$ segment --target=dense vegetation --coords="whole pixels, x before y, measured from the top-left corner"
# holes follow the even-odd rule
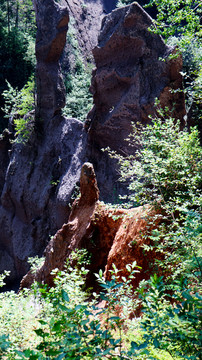
[[[105,281],[101,270],[97,277],[102,289],[101,294],[89,294],[85,289],[85,277],[87,273],[85,266],[88,262],[84,251],[74,253],[68,261],[65,271],[56,272],[55,287],[51,289],[35,283],[31,290],[16,294],[12,292],[1,293],[0,298],[0,358],[5,359],[123,359],[156,359],[162,360],[201,359],[201,328],[200,315],[201,305],[200,286],[202,274],[201,255],[202,223],[201,218],[202,192],[202,154],[197,127],[180,129],[179,121],[157,104],[156,115],[146,127],[136,124],[128,141],[135,148],[138,142],[138,149],[133,156],[123,158],[113,153],[120,163],[121,180],[129,183],[130,194],[126,201],[128,206],[136,206],[148,204],[158,209],[158,216],[161,220],[160,225],[152,233],[150,246],[144,246],[145,254],[153,249],[164,256],[155,261],[150,280],[141,282],[135,291],[131,284],[137,271],[142,271],[135,262],[127,265],[128,278],[120,277],[118,268],[113,268],[111,281]],[[156,22],[157,28],[150,31],[159,31],[169,42],[177,45],[184,58],[184,79],[187,104],[187,113],[191,111],[196,125],[200,118],[201,80],[202,75],[199,19],[201,8],[200,1],[152,0],[150,4],[156,4],[158,9]],[[33,92],[33,84],[31,79],[23,89],[15,94],[13,88],[8,88],[6,107],[8,116],[14,107],[24,115],[32,102],[28,95]],[[66,81],[67,91],[74,96],[83,79],[86,89],[88,81],[83,78],[83,64],[78,61]],[[77,116],[78,112],[85,117],[79,100],[71,106],[69,102],[65,111],[72,116]],[[7,9],[7,25],[1,21],[0,25],[7,37],[14,23],[10,23],[10,14]],[[100,299],[105,300],[107,305],[104,309],[97,306]],[[141,304],[142,313],[140,317],[133,316]],[[36,271],[36,266],[32,265],[32,271]],[[122,4],[132,2],[122,0]],[[75,51],[78,45],[73,44]],[[72,74],[76,75],[75,83]],[[84,91],[82,86],[79,91]],[[71,265],[76,262],[76,267]]]
[[[12,0],[2,0],[0,4],[0,133],[7,125],[7,120],[1,108],[4,107],[4,99],[2,95],[4,90],[8,89],[8,82],[15,88],[19,90],[25,85],[29,78],[34,73],[35,59],[34,53],[35,35],[36,30],[35,27],[35,18],[31,0],[16,1]]]
[[[200,319],[201,299],[200,295],[201,267],[201,240],[202,236],[201,215],[201,191],[202,153],[199,143],[198,132],[195,127],[189,132],[185,129],[181,131],[178,123],[171,118],[164,119],[161,109],[159,115],[154,118],[152,124],[140,130],[135,126],[130,143],[139,141],[140,148],[134,157],[119,158],[123,181],[129,178],[131,194],[128,200],[137,205],[148,203],[159,210],[156,216],[161,218],[161,223],[152,233],[150,246],[144,246],[145,253],[154,249],[165,256],[154,263],[152,274],[149,281],[142,281],[137,289],[133,289],[131,284],[136,273],[142,270],[135,263],[126,265],[128,278],[119,276],[119,270],[113,267],[111,281],[105,281],[102,271],[96,276],[103,290],[99,295],[95,294],[89,296],[84,287],[87,271],[84,266],[87,262],[85,252],[75,252],[68,261],[65,271],[58,272],[56,268],[55,288],[49,289],[41,284],[34,284],[31,290],[22,292],[18,295],[12,292],[1,294],[0,299],[1,319],[0,336],[0,346],[3,359],[135,359],[201,359],[201,326]],[[98,305],[100,299],[105,300],[107,307],[101,309]],[[142,317],[134,316],[141,303]],[[155,222],[154,217],[148,221]],[[76,261],[77,266],[70,265]]]

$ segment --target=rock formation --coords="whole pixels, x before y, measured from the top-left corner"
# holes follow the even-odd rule
[[[148,115],[155,113],[154,104],[155,98],[159,98],[162,105],[172,107],[176,102],[176,108],[174,116],[182,120],[185,113],[184,93],[174,94],[170,91],[182,87],[182,79],[180,73],[182,62],[181,58],[170,60],[169,56],[173,50],[167,46],[159,35],[151,32],[149,28],[152,24],[152,19],[136,2],[131,5],[117,9],[103,19],[102,26],[97,45],[93,51],[96,67],[93,73],[91,89],[94,100],[94,107],[88,115],[86,125],[89,129],[89,135],[91,146],[89,157],[95,166],[98,182],[103,198],[107,199],[107,194],[102,187],[103,181],[103,174],[112,179],[115,185],[116,173],[112,174],[114,167],[109,165],[109,159],[106,164],[106,156],[99,150],[108,146],[119,153],[126,155],[129,151],[129,146],[125,140],[131,131],[131,122],[140,122],[144,124],[149,121]],[[120,192],[119,187],[116,192]]]
[[[61,63],[62,64],[63,74],[66,74],[72,71],[72,69],[75,69],[75,65],[77,61],[75,54],[75,44],[77,43],[76,51],[77,55],[82,62],[86,65],[94,63],[92,52],[93,48],[97,45],[97,41],[101,26],[102,20],[105,14],[111,12],[116,6],[117,0],[59,0],[63,6],[66,6],[69,12],[71,25],[70,30],[75,35],[76,43],[74,38],[74,45],[71,44],[71,35],[69,42],[67,41]]]
[[[35,0],[35,6],[38,26],[36,46],[37,64],[37,92],[36,123],[27,143],[20,143],[16,142],[12,145],[9,155],[4,152],[9,148],[5,140],[2,144],[0,159],[4,158],[4,164],[2,161],[1,184],[0,220],[0,273],[5,269],[11,271],[10,281],[17,282],[28,270],[27,257],[42,253],[49,239],[66,221],[70,212],[68,202],[69,204],[76,183],[79,179],[81,166],[85,160],[86,134],[83,129],[83,124],[75,119],[66,119],[61,116],[61,109],[64,104],[65,94],[59,62],[65,43],[68,21],[68,12],[66,8],[62,7],[52,0],[45,0],[41,1]]]
[[[39,3],[37,0],[34,0],[34,4],[36,16],[37,29],[36,42],[36,51],[37,65],[36,69],[37,91],[37,98],[36,117],[38,121],[42,122],[46,119],[52,119],[55,115],[60,114],[61,109],[65,104],[65,89],[62,78],[59,60],[60,58],[66,42],[66,36],[69,20],[69,14],[67,8],[61,6],[54,1],[44,0]]]
[[[61,114],[65,96],[60,69],[60,60],[64,46],[68,22],[68,12],[64,0],[59,4],[52,0],[34,0],[38,25],[36,46],[37,64],[37,94],[36,121],[27,143],[14,143],[10,146],[6,137],[0,143],[0,159],[2,166],[0,174],[1,181],[0,216],[0,271],[11,270],[11,281],[18,281],[28,270],[27,257],[41,255],[49,240],[60,228],[59,235],[65,233],[68,222],[70,211],[69,203],[79,177],[82,164],[87,160],[93,163],[98,180],[101,200],[116,202],[119,192],[127,190],[120,187],[117,178],[117,167],[109,156],[101,151],[102,147],[109,146],[121,153],[129,153],[129,147],[124,140],[131,128],[131,121],[147,122],[149,114],[154,111],[154,97],[159,97],[164,105],[174,100],[169,90],[181,85],[181,78],[179,71],[181,64],[180,59],[171,61],[166,58],[171,50],[164,43],[161,37],[148,31],[152,20],[137,3],[115,10],[104,18],[98,44],[93,52],[97,68],[94,72],[91,89],[93,93],[95,105],[89,115],[85,126],[78,120],[64,118]],[[114,221],[110,214],[115,215],[96,201],[96,212],[89,204],[89,217],[92,211],[95,220],[97,213],[102,213],[98,221],[88,218],[88,225],[83,224],[83,235],[81,234],[78,242],[84,245],[87,241],[91,246],[90,251],[94,254],[95,266],[104,267],[121,219]],[[184,98],[177,98],[179,117],[184,114]],[[159,60],[159,56],[164,57],[165,61]],[[91,0],[85,2],[90,7]],[[68,2],[73,4],[78,3],[72,0]],[[104,3],[97,0],[92,3]],[[73,223],[72,231],[76,231]]]
[[[92,0],[86,0],[85,2],[80,0],[63,0],[63,4],[67,6],[70,14],[70,19],[72,19],[72,23],[74,27],[77,41],[78,40],[79,50],[85,63],[87,61],[92,61],[92,49],[96,46],[97,42],[97,38],[101,27],[101,22],[104,15],[103,9],[103,5],[102,0],[90,1]]]
[[[82,166],[80,181],[80,187],[81,195],[73,204],[71,213],[68,222],[60,229],[49,243],[45,251],[45,262],[34,274],[30,270],[27,275],[22,279],[20,288],[30,287],[34,280],[52,286],[54,276],[50,273],[55,269],[63,270],[66,262],[72,251],[85,247],[92,256],[88,281],[88,285],[96,287],[93,273],[98,273],[99,269],[105,269],[105,275],[109,280],[111,267],[114,263],[118,269],[122,270],[122,275],[127,275],[126,265],[136,260],[138,266],[142,266],[142,269],[133,282],[136,287],[141,279],[149,277],[148,271],[151,267],[154,260],[157,257],[154,251],[144,252],[143,247],[143,243],[148,245],[152,243],[149,237],[152,229],[156,227],[160,219],[159,217],[154,220],[158,212],[147,206],[128,210],[111,208],[99,201],[99,192],[93,167],[91,163],[86,163]],[[152,225],[149,224],[152,219]]]

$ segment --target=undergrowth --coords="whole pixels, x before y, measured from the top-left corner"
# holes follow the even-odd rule
[[[97,276],[98,280],[103,290],[99,296],[95,294],[89,301],[89,294],[84,290],[86,271],[82,263],[82,259],[86,252],[77,252],[73,255],[78,261],[78,265],[73,268],[68,261],[65,270],[60,272],[56,270],[55,287],[50,289],[44,286],[35,283],[29,291],[25,290],[19,294],[8,292],[1,294],[0,301],[1,316],[0,339],[1,359],[112,359],[173,359],[166,350],[156,351],[156,344],[151,340],[145,339],[144,320],[137,318],[130,319],[129,314],[138,306],[139,300],[133,301],[133,290],[131,284],[136,272],[140,270],[135,262],[127,267],[129,277],[122,282],[118,281],[118,270],[114,265],[111,281],[106,281],[101,270]],[[101,306],[100,300],[105,301],[106,307]]]

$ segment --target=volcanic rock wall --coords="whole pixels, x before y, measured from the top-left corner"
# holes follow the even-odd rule
[[[38,122],[44,123],[46,119],[50,119],[61,113],[61,108],[65,106],[65,89],[62,77],[59,60],[63,51],[66,41],[66,36],[69,20],[69,14],[67,8],[61,6],[54,1],[44,0],[40,2],[34,0],[33,3],[35,8],[37,29],[36,42],[36,56],[37,60],[36,73],[37,95],[36,117]]]
[[[60,60],[64,46],[68,22],[68,12],[64,1],[59,4],[52,0],[34,0],[38,27],[36,44],[37,66],[37,102],[35,123],[28,142],[9,144],[7,133],[0,141],[1,182],[0,219],[0,271],[11,270],[11,281],[17,282],[28,270],[27,257],[37,255],[41,255],[50,239],[68,220],[70,212],[69,203],[76,184],[79,180],[81,166],[85,160],[93,162],[98,180],[101,200],[115,201],[121,188],[117,180],[117,167],[109,157],[101,151],[102,147],[109,146],[119,152],[128,152],[129,150],[124,140],[131,129],[131,121],[147,122],[149,113],[154,111],[154,97],[163,98],[163,102],[172,101],[172,96],[169,90],[181,85],[181,77],[179,73],[181,64],[180,59],[173,63],[166,58],[171,51],[159,36],[150,33],[148,29],[152,20],[137,3],[114,11],[104,18],[98,44],[93,51],[97,68],[94,72],[91,89],[94,97],[94,106],[85,125],[76,119],[66,119],[61,114],[65,96],[60,67]],[[102,247],[108,234],[112,233],[114,225],[110,217],[104,220],[106,231],[102,233],[93,231],[93,243]],[[184,100],[181,96],[179,100],[179,114],[182,118],[184,110]],[[159,56],[164,57],[164,62],[159,60]]]
[[[79,179],[81,166],[85,159],[86,135],[81,122],[76,119],[65,119],[61,114],[61,109],[65,103],[65,89],[63,84],[60,65],[59,61],[65,44],[69,15],[66,7],[63,7],[52,0],[34,0],[37,22],[36,57],[37,55],[37,100],[35,124],[28,142],[14,142],[8,154],[4,154],[9,148],[8,136],[3,138],[0,147],[1,154],[0,159],[3,170],[0,174],[2,182],[1,187],[0,218],[0,273],[5,269],[11,271],[10,281],[16,282],[28,271],[27,257],[42,253],[51,236],[67,221],[70,212],[69,203],[76,183]]]
[[[101,193],[106,200],[110,181],[112,190],[116,183],[116,171],[105,155],[99,150],[108,146],[121,154],[129,154],[129,145],[125,140],[131,131],[131,122],[146,124],[149,120],[148,115],[155,112],[154,106],[155,98],[159,98],[162,105],[172,108],[174,103],[176,107],[174,115],[182,120],[185,114],[184,97],[183,93],[173,94],[172,91],[182,87],[182,79],[180,73],[182,62],[181,58],[169,60],[169,56],[173,50],[166,45],[160,36],[148,30],[153,20],[137,3],[115,10],[103,19],[102,28],[98,40],[98,44],[93,50],[96,67],[93,73],[91,89],[94,100],[94,107],[88,115],[87,125],[91,147],[89,154],[90,161],[94,164]],[[103,189],[104,179],[107,175],[108,189]],[[116,193],[121,192],[120,187],[117,183]]]
[[[94,97],[94,107],[88,117],[91,122],[90,127],[90,134],[99,147],[106,147],[110,142],[110,147],[117,150],[121,149],[127,136],[131,130],[131,122],[135,122],[140,121],[142,124],[148,122],[148,115],[154,112],[154,99],[160,97],[167,87],[171,88],[174,84],[170,85],[171,75],[171,63],[168,59],[168,55],[171,53],[172,49],[168,48],[161,37],[147,30],[152,25],[152,20],[148,15],[137,3],[133,5],[113,11],[110,15],[104,18],[98,44],[93,50],[96,66],[97,67],[93,74],[91,89]],[[178,71],[176,71],[175,77],[172,81],[180,79]],[[179,82],[175,88],[178,88]],[[128,150],[123,148],[124,152]]]
[[[92,49],[96,46],[98,34],[100,30],[101,26],[102,19],[104,15],[103,3],[102,0],[94,0],[96,1],[87,0],[83,1],[79,0],[62,0],[63,4],[66,5],[70,15],[70,19],[72,19],[72,23],[74,28],[79,47],[79,50],[83,58],[84,62],[88,61],[92,61]]]

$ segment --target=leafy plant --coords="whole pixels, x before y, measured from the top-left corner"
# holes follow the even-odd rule
[[[34,41],[36,28],[34,12],[32,2],[31,0],[13,1],[15,0],[2,0],[0,6],[0,85],[0,96],[2,92],[7,89],[7,81],[11,84],[13,88],[21,89],[27,82],[34,70],[35,63],[34,48],[35,39]],[[0,131],[2,131],[7,125],[8,120],[4,116],[2,111],[0,109]],[[0,100],[0,108],[4,107],[4,99],[1,95]]]
[[[39,269],[43,264],[45,259],[44,257],[40,257],[36,256],[34,257],[29,257],[27,262],[30,264],[32,274],[33,273],[35,273],[37,269]]]
[[[91,81],[92,66],[90,62],[87,66],[85,63],[80,52],[78,43],[75,32],[74,23],[71,19],[67,36],[67,42],[69,46],[68,56],[72,59],[73,58],[75,60],[70,63],[68,71],[63,71],[64,75],[64,80],[67,94],[66,99],[66,104],[63,110],[64,115],[68,117],[73,117],[83,121],[85,120],[88,113],[92,107],[92,96],[89,90]]]
[[[122,157],[113,152],[109,152],[119,160],[121,180],[128,182],[129,191],[128,204],[134,206],[148,204],[158,210],[157,215],[147,220],[153,225],[156,218],[161,218],[160,224],[155,228],[150,236],[151,245],[143,245],[145,251],[155,248],[155,251],[161,253],[161,260],[156,259],[155,263],[160,274],[165,274],[164,279],[154,274],[148,282],[144,281],[140,286],[139,290],[144,306],[145,315],[140,325],[145,331],[143,338],[147,343],[156,348],[168,351],[172,356],[189,359],[200,359],[200,295],[200,283],[202,276],[201,253],[201,242],[202,238],[201,215],[202,184],[201,180],[202,166],[202,154],[199,139],[199,134],[196,127],[181,130],[180,122],[168,116],[164,110],[157,108],[156,116],[151,119],[151,124],[144,126],[137,124],[133,124],[133,131],[128,140],[134,151],[134,155]]]
[[[33,121],[32,117],[28,113],[34,109],[35,85],[34,78],[33,80],[33,76],[22,89],[23,90],[18,91],[17,88],[13,88],[7,81],[8,89],[3,92],[3,96],[5,101],[5,105],[3,110],[6,118],[13,119],[17,138],[17,141],[26,142],[29,138],[30,134],[33,130]]]
[[[170,117],[166,118],[165,112],[161,108],[157,108],[157,115],[151,119],[151,123],[144,127],[139,124],[133,125],[133,131],[128,140],[133,148],[136,149],[135,154],[127,157],[122,157],[111,152],[111,156],[118,158],[120,165],[121,182],[129,180],[129,188],[130,192],[129,199],[132,204],[137,204],[141,205],[146,203],[157,204],[161,204],[172,217],[175,210],[179,210],[182,205],[190,209],[200,205],[201,187],[201,175],[202,164],[198,130],[192,127],[190,133],[186,128],[181,131],[179,122]]]
[[[4,271],[4,273],[2,274],[0,274],[0,288],[4,286],[5,284],[4,279],[5,281],[5,278],[9,276],[10,272],[8,271]]]
[[[85,69],[84,65],[82,71],[82,72],[73,76],[72,84],[71,86],[71,90],[67,93],[66,104],[63,111],[64,115],[68,117],[73,117],[83,121],[86,119],[88,113],[92,107],[92,96],[89,91],[90,85],[90,77],[91,71],[89,67],[89,69]]]
[[[40,340],[35,350],[29,349],[22,351],[17,350],[16,353],[19,358],[42,359],[98,359],[109,358],[114,359],[122,358],[119,352],[116,348],[120,345],[120,339],[113,335],[116,328],[121,326],[120,319],[118,316],[109,315],[108,310],[102,309],[96,306],[95,301],[87,302],[87,293],[84,292],[83,287],[85,283],[85,277],[87,272],[84,267],[82,261],[86,261],[86,251],[80,251],[73,254],[64,271],[59,271],[55,269],[54,273],[57,274],[55,280],[55,287],[48,290],[47,287],[41,286],[37,289],[35,289],[45,302],[39,321],[40,326],[34,331]],[[103,288],[108,289],[108,293],[115,288],[114,284],[108,283],[102,279]],[[106,317],[106,311],[108,315],[106,323],[101,324],[100,319]],[[104,295],[112,305],[113,300],[107,294]],[[71,261],[77,264],[74,268],[70,264]],[[116,284],[116,288],[120,288],[120,284]],[[102,277],[100,272],[100,279]]]
[[[136,273],[141,270],[135,262],[126,266],[127,278],[120,276],[120,271],[114,265],[111,274],[111,280],[107,281],[103,276],[104,272],[100,271],[97,277],[102,289],[101,294],[94,294],[94,298],[89,299],[89,294],[84,290],[87,271],[83,265],[88,262],[86,250],[73,252],[63,272],[55,268],[55,287],[48,289],[46,285],[34,284],[33,289],[17,295],[12,292],[1,294],[0,299],[1,322],[0,331],[0,350],[2,359],[76,359],[102,359],[121,360],[125,359],[132,360],[136,358],[140,360],[153,359],[159,360],[178,359],[185,358],[183,353],[179,347],[181,343],[186,348],[185,352],[188,360],[190,354],[189,345],[193,340],[192,355],[198,359],[199,341],[199,324],[195,327],[195,323],[199,315],[199,299],[197,294],[190,293],[185,282],[175,283],[176,306],[172,306],[166,298],[169,294],[168,286],[163,283],[162,279],[154,275],[147,285],[144,281],[140,287],[139,292],[144,305],[145,313],[144,319],[136,318],[130,319],[131,311],[135,310],[139,304],[137,297],[131,284]],[[105,302],[105,306],[100,306],[100,299]],[[188,332],[186,343],[186,332]]]
[[[169,352],[172,357],[178,356],[182,359],[201,359],[201,322],[200,318],[201,304],[201,298],[198,292],[189,286],[187,280],[182,278],[178,281],[172,282],[172,297],[168,290],[170,288],[164,284],[163,278],[154,274],[148,283],[149,288],[146,292],[144,286],[140,287],[139,291],[143,302],[143,306],[144,316],[140,326],[144,329],[144,338],[147,343],[152,344],[157,348],[163,349]],[[167,299],[175,300],[174,305]]]

